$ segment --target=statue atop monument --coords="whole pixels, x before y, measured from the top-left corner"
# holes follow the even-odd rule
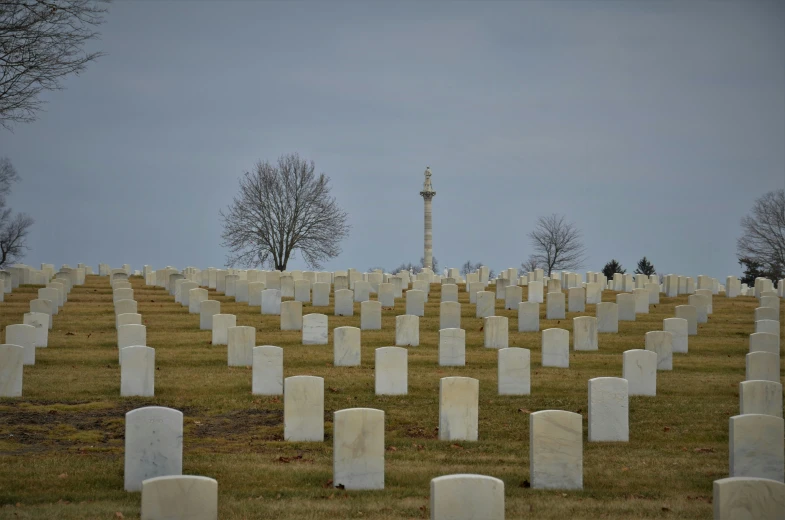
[[[431,182],[431,176],[432,174],[429,166],[427,166],[424,174],[425,178],[423,186],[423,190],[419,194],[424,197],[429,199],[434,197],[436,193],[433,189]]]

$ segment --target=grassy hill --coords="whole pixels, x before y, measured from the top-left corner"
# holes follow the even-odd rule
[[[551,519],[580,518],[712,518],[712,480],[728,477],[728,418],[739,413],[738,384],[745,378],[745,360],[757,301],[751,297],[728,298],[714,295],[712,316],[689,341],[689,354],[674,354],[673,372],[657,372],[657,397],[630,397],[630,443],[587,443],[584,424],[584,490],[580,492],[541,491],[529,489],[529,412],[558,408],[587,415],[587,380],[598,376],[622,376],[622,351],[644,347],[644,332],[662,329],[662,319],[674,316],[674,306],[686,303],[687,297],[665,298],[635,322],[619,322],[619,334],[600,334],[598,352],[570,352],[570,369],[541,368],[540,333],[517,333],[517,311],[504,311],[499,300],[496,314],[510,317],[510,346],[532,349],[532,396],[514,397],[497,395],[497,351],[483,348],[482,324],[465,292],[460,292],[467,361],[466,367],[440,367],[437,363],[440,287],[432,284],[425,317],[420,320],[420,346],[409,348],[409,396],[380,398],[374,395],[374,347],[394,345],[396,314],[405,314],[405,300],[396,300],[396,309],[383,311],[383,330],[362,332],[362,367],[333,367],[332,328],[360,324],[359,303],[353,317],[333,317],[332,307],[313,309],[306,303],[302,313],[323,312],[329,316],[330,345],[302,346],[300,332],[281,332],[279,316],[262,316],[258,309],[210,291],[210,298],[221,301],[221,312],[237,315],[237,324],[257,327],[257,344],[284,347],[284,376],[313,375],[325,377],[325,443],[284,443],[282,398],[251,395],[251,368],[228,368],[226,347],[210,346],[211,331],[199,331],[199,319],[160,288],[146,287],[140,277],[131,278],[150,346],[156,349],[155,398],[121,398],[112,295],[108,277],[88,276],[85,285],[73,288],[50,333],[49,347],[36,350],[36,365],[24,367],[23,398],[0,398],[0,518],[110,519],[139,517],[140,494],[123,491],[124,413],[149,404],[172,407],[185,413],[183,473],[217,478],[219,486],[219,516],[223,519],[278,518],[282,519],[343,518],[385,519],[428,518],[429,480],[451,473],[480,473],[504,480],[507,518]],[[348,492],[332,488],[332,412],[356,406],[385,410],[386,488],[382,491]],[[480,379],[479,442],[444,442],[437,440],[439,378],[458,375]],[[21,286],[0,303],[0,327],[21,322],[39,287]],[[568,313],[566,320],[544,320],[544,303],[541,307],[541,330],[550,327],[572,329],[572,317],[596,314],[593,304],[583,314]],[[603,301],[615,301],[615,292],[604,291]]]

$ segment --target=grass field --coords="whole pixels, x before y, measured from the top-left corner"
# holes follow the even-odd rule
[[[0,518],[106,519],[139,517],[140,494],[123,491],[124,413],[140,406],[157,405],[179,409],[185,414],[183,473],[213,477],[219,482],[219,518],[224,519],[278,518],[283,519],[338,518],[390,519],[428,518],[429,481],[439,475],[475,472],[504,480],[507,518],[563,519],[568,518],[712,518],[712,480],[728,477],[728,418],[739,411],[738,384],[744,380],[748,335],[754,331],[755,298],[714,296],[712,316],[689,341],[690,354],[674,354],[673,372],[658,372],[657,397],[630,397],[630,443],[587,443],[584,418],[584,491],[539,491],[529,488],[529,412],[558,408],[587,415],[587,380],[598,376],[622,376],[622,351],[644,347],[644,332],[662,329],[662,319],[674,316],[674,306],[686,303],[687,297],[665,298],[635,322],[620,322],[619,334],[601,334],[599,352],[570,352],[570,369],[541,368],[540,333],[517,333],[517,311],[504,311],[498,301],[496,314],[510,317],[510,345],[531,349],[532,395],[523,397],[497,396],[497,351],[483,348],[483,333],[465,292],[460,293],[467,348],[465,367],[438,367],[439,287],[433,284],[425,317],[420,319],[420,346],[409,348],[409,396],[377,397],[374,393],[373,348],[394,345],[395,314],[404,314],[404,300],[397,300],[395,310],[383,310],[383,331],[362,331],[362,367],[332,367],[332,328],[347,325],[360,327],[359,303],[353,317],[332,317],[332,307],[313,310],[305,303],[303,313],[324,312],[329,315],[330,345],[301,346],[301,332],[280,332],[278,316],[260,316],[259,310],[210,291],[210,298],[222,301],[221,313],[237,314],[237,324],[257,327],[257,343],[284,347],[284,376],[313,375],[325,377],[325,443],[284,443],[282,398],[251,395],[251,368],[227,368],[226,347],[210,346],[211,332],[199,330],[199,316],[190,314],[161,288],[145,287],[140,277],[131,278],[150,346],[156,348],[155,398],[121,398],[112,295],[107,277],[89,276],[84,286],[74,287],[49,336],[49,347],[36,351],[36,365],[24,368],[23,398],[0,399]],[[385,410],[385,490],[348,492],[332,488],[332,412],[350,407],[370,407]],[[480,379],[479,442],[444,442],[437,440],[439,378],[457,375]],[[23,285],[0,303],[0,327],[21,322],[39,288]],[[541,327],[572,328],[573,312],[564,320],[545,320],[542,304]],[[604,291],[603,301],[615,301],[615,292]],[[595,315],[594,304],[583,315]]]

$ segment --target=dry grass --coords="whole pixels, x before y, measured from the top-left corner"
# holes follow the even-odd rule
[[[529,478],[528,413],[539,410],[558,409],[587,413],[587,379],[602,376],[621,376],[623,350],[643,348],[644,332],[662,329],[662,319],[674,316],[674,305],[686,303],[686,297],[667,298],[635,322],[621,322],[619,334],[601,334],[599,352],[571,352],[570,370],[540,367],[540,334],[517,332],[517,312],[497,309],[497,314],[510,317],[510,345],[532,350],[532,396],[520,397],[496,395],[497,351],[482,348],[484,334],[464,291],[460,293],[467,346],[467,367],[437,366],[439,288],[435,284],[421,322],[421,346],[409,348],[409,396],[377,397],[374,393],[373,348],[394,344],[394,315],[404,313],[401,299],[394,311],[383,311],[383,331],[362,331],[362,367],[332,367],[332,345],[323,346],[302,346],[299,332],[279,332],[279,319],[209,291],[211,299],[221,300],[223,313],[237,314],[237,324],[257,327],[257,343],[283,346],[285,376],[314,375],[325,377],[325,443],[287,443],[282,440],[282,399],[251,395],[251,368],[227,368],[226,348],[210,346],[211,332],[198,330],[198,315],[191,315],[161,289],[144,286],[141,278],[132,278],[139,311],[147,328],[148,345],[156,348],[155,398],[120,398],[114,317],[108,279],[90,275],[85,286],[74,288],[64,309],[55,318],[47,349],[38,349],[35,366],[24,368],[24,398],[0,400],[0,518],[118,518],[138,518],[140,494],[123,492],[124,413],[139,406],[158,405],[181,409],[185,414],[184,472],[218,479],[220,519],[267,518],[296,519],[323,518],[428,518],[429,479],[461,471],[491,475],[504,480],[507,518],[711,518],[712,481],[728,475],[728,418],[738,412],[738,383],[744,379],[748,335],[753,332],[754,298],[714,298],[714,314],[690,340],[690,354],[675,355],[673,372],[659,372],[657,398],[630,397],[630,443],[584,443],[584,490],[580,492],[535,491],[523,485]],[[385,410],[386,490],[373,492],[344,492],[327,485],[332,476],[332,412],[349,407],[371,407]],[[439,378],[462,374],[480,379],[480,430],[478,443],[437,441]],[[38,288],[25,285],[0,302],[0,327],[20,322]],[[341,325],[360,326],[358,303],[353,317],[329,317],[330,330]],[[572,328],[572,319],[545,321],[543,308],[541,327]],[[605,291],[603,300],[615,302],[615,293]],[[593,304],[583,314],[594,315]]]

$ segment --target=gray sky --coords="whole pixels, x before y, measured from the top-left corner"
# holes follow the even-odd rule
[[[579,223],[589,254],[584,270],[598,270],[614,256],[631,272],[637,259],[646,254],[660,273],[723,276],[740,273],[734,252],[740,219],[763,192],[785,187],[785,2],[607,2],[582,0],[577,2],[210,2],[114,2],[98,44],[107,54],[80,76],[68,79],[65,90],[46,95],[49,105],[37,122],[0,131],[0,154],[10,157],[22,178],[9,202],[36,218],[26,262],[153,265],[223,266],[218,212],[236,193],[238,178],[259,159],[273,161],[283,153],[298,152],[331,177],[334,195],[348,212],[353,230],[340,255],[325,269],[392,267],[422,257],[423,202],[419,195],[426,165],[432,167],[434,190],[434,253],[443,268],[479,260],[495,269],[517,266],[533,252],[526,236],[538,216],[558,212]],[[289,269],[306,267],[298,257]]]

